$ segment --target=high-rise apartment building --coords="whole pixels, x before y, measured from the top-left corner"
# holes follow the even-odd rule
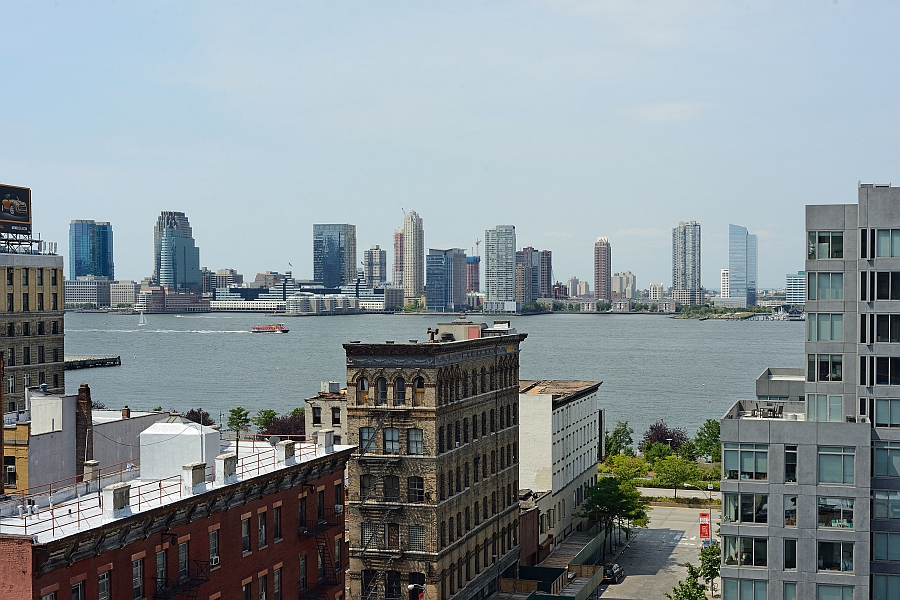
[[[581,297],[589,297],[591,292],[589,282],[580,281],[582,282],[578,282],[576,292],[576,296]]]
[[[516,253],[515,248],[516,242],[515,227],[511,225],[498,225],[493,229],[485,230],[485,289],[486,293],[485,306],[485,312],[514,312],[516,299],[515,289],[516,267]]]
[[[480,267],[481,257],[477,255],[475,256],[468,256],[466,259],[466,286],[467,292],[480,292]]]
[[[789,305],[801,306],[805,304],[806,300],[806,271],[800,271],[796,274],[787,274],[785,290],[786,294],[785,303]]]
[[[649,300],[658,302],[664,298],[666,293],[666,289],[665,285],[661,283],[657,284],[651,283],[649,287]]]
[[[423,220],[415,211],[411,211],[405,215],[403,230],[403,281],[404,293],[407,298],[417,297],[425,292],[425,258]]]
[[[525,303],[530,303],[540,296],[541,275],[540,266],[540,252],[531,246],[516,252],[517,278],[517,301]],[[520,280],[520,265],[524,267],[522,270],[523,277],[526,270],[530,281],[526,282]],[[529,290],[527,294],[520,299],[520,292],[527,286]]]
[[[594,248],[594,293],[597,300],[611,302],[611,247],[607,237],[599,237],[595,243]]]
[[[516,267],[516,302],[523,305],[528,304],[534,301],[533,274],[534,268],[531,264],[523,262],[517,262]]]
[[[729,269],[720,269],[720,297],[725,298],[730,297],[730,280]]]
[[[579,279],[573,276],[568,279],[566,283],[566,287],[568,292],[569,297],[575,297],[579,295],[578,287],[579,285]]]
[[[313,224],[313,262],[314,280],[327,288],[335,288],[349,284],[355,280],[357,272],[356,263],[357,250],[356,245],[356,226],[351,224]]]
[[[611,290],[620,299],[630,299],[635,297],[636,281],[634,274],[629,271],[614,273],[611,277]]]
[[[423,586],[428,599],[484,598],[498,591],[499,578],[516,566],[519,554],[518,495],[519,346],[526,336],[505,327],[492,328],[463,319],[438,325],[439,338],[430,343],[344,344],[347,360],[347,407],[349,443],[359,447],[348,465],[348,513],[350,549],[350,598],[409,598],[408,586]]]
[[[387,262],[387,254],[385,250],[381,249],[379,245],[374,245],[364,252],[364,269],[366,284],[371,289],[388,281]]]
[[[701,266],[701,233],[700,224],[695,221],[681,222],[672,231],[673,299],[683,304],[698,304],[702,299]]]
[[[394,231],[394,243],[393,247],[394,251],[394,259],[392,267],[392,287],[403,289],[403,229],[398,229]]]
[[[427,277],[426,296],[427,312],[452,312],[466,310],[466,255],[464,250],[457,248],[445,250],[430,249],[426,259],[426,273]]]
[[[174,290],[191,292],[199,294],[202,286],[200,265],[199,250],[192,235],[192,229],[185,214],[180,212],[163,211],[158,218],[154,231],[154,247],[155,257],[154,280],[157,285],[168,286]]]
[[[74,280],[78,277],[90,275],[114,279],[113,238],[113,233],[111,224],[107,222],[96,222],[92,220],[72,220],[69,226],[69,279]]]
[[[539,257],[540,266],[539,279],[539,289],[537,297],[546,298],[552,297],[553,280],[552,263],[552,251],[548,250],[541,250]]]
[[[729,224],[729,297],[736,298],[746,298],[746,306],[755,306],[757,301],[757,235],[749,234],[746,228],[741,226]]]

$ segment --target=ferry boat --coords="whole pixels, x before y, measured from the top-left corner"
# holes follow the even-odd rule
[[[287,333],[290,331],[282,324],[269,324],[267,325],[256,325],[252,326],[251,333],[274,333],[278,334]]]

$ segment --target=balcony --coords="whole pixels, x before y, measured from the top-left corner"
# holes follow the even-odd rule
[[[169,599],[177,597],[186,592],[194,590],[204,583],[209,582],[209,561],[194,561],[195,567],[189,570],[189,572],[172,578],[156,578],[156,591],[152,597],[162,599]],[[196,593],[190,595],[196,598]]]

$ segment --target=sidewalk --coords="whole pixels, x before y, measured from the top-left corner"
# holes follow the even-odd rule
[[[721,493],[717,491],[706,492],[708,490],[686,489],[677,489],[677,498],[698,498],[707,499],[711,496],[712,500],[721,500]],[[637,487],[642,496],[651,497],[667,497],[671,498],[676,496],[673,488],[657,488]]]

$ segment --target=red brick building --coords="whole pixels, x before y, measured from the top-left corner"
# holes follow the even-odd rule
[[[325,445],[326,432],[320,432],[320,444],[281,442],[274,446],[264,442],[241,442],[241,459],[237,462],[232,445],[224,444],[213,466],[200,461],[184,465],[182,473],[165,479],[149,480],[134,477],[134,470],[115,474],[94,474],[89,460],[83,483],[38,496],[22,496],[0,504],[0,598],[44,600],[175,598],[278,600],[285,598],[318,598],[333,600],[344,597],[344,573],[349,555],[344,546],[344,468],[353,448]]]

